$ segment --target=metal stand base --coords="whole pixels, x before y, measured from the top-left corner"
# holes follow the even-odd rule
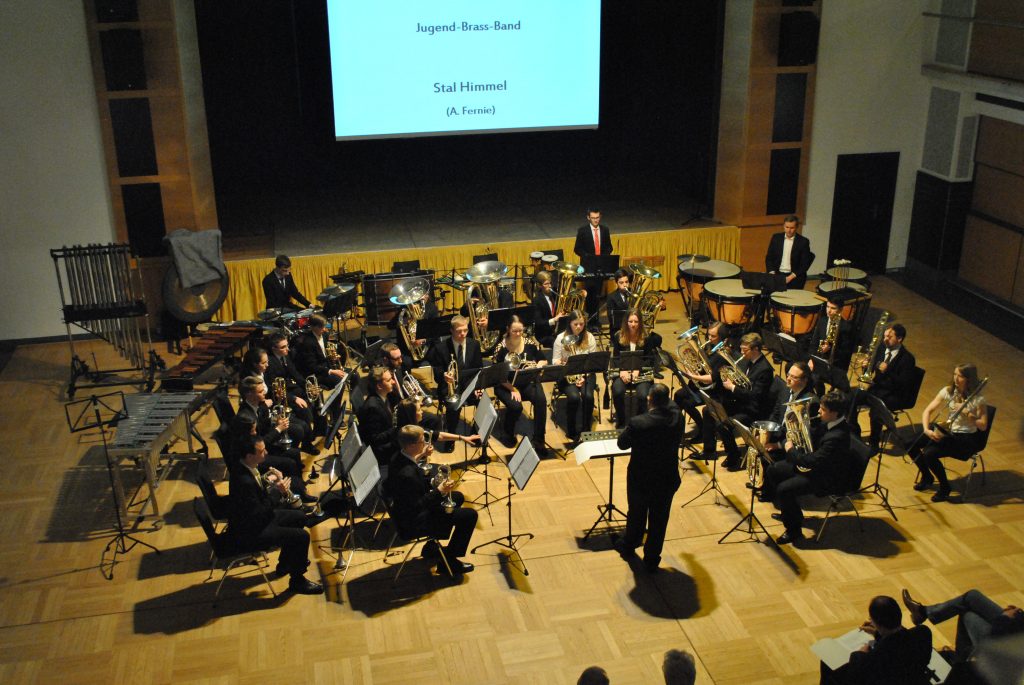
[[[726,539],[733,533],[739,531],[747,534],[747,538],[739,542],[762,542],[757,536],[757,532],[754,525],[771,541],[769,533],[754,513],[755,492],[752,488],[748,515],[747,513],[741,520],[719,539],[718,544],[723,544]],[[746,524],[745,528],[740,528]]]

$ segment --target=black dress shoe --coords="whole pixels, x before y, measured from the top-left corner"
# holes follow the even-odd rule
[[[516,447],[517,442],[515,436],[502,433],[496,437],[501,444],[507,448],[512,448]]]
[[[650,559],[644,558],[643,563],[644,567],[647,572],[653,574],[660,572],[660,558],[654,559]]]
[[[951,492],[949,488],[942,488],[940,487],[939,491],[931,497],[931,502],[941,502],[948,501],[950,493]]]
[[[299,447],[303,453],[311,455],[319,455],[320,450],[314,446],[310,443],[307,443]]]
[[[538,458],[542,459],[546,458],[550,456],[550,452],[542,443],[538,447],[535,443],[534,450]]]
[[[780,513],[776,512],[771,513],[771,518],[777,521],[782,521],[782,517]]]
[[[459,575],[463,575],[471,572],[476,568],[472,563],[461,561],[456,558],[449,558],[447,567],[443,561],[437,565],[440,572],[453,577]],[[449,572],[449,566],[450,568],[450,575]]]
[[[927,617],[927,613],[923,605],[912,598],[907,589],[902,589],[902,599],[904,604],[908,610],[912,621],[915,626],[924,622]]]
[[[732,472],[737,472],[743,470],[743,467],[740,459],[730,459],[732,458],[724,460],[723,465],[727,471]]]
[[[919,482],[914,485],[913,488],[916,491],[923,491],[931,487],[934,483],[933,479],[930,478],[926,480],[923,479]]]
[[[292,578],[288,586],[288,590],[297,594],[315,595],[324,593],[324,589],[322,585],[309,580],[303,577]]]
[[[316,502],[320,499],[317,496],[306,493],[300,493],[299,496],[300,500],[304,503],[311,504]]]
[[[303,524],[305,528],[312,528],[328,519],[332,516],[324,512],[318,515],[310,513],[306,517]]]
[[[792,543],[796,543],[804,540],[805,538],[801,532],[792,533],[788,531],[778,537],[776,541],[778,545],[784,545]]]
[[[443,453],[453,453],[455,448],[454,441],[443,441],[436,443],[434,448],[436,452]]]

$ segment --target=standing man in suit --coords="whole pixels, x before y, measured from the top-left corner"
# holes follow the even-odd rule
[[[418,462],[427,450],[424,431],[419,425],[405,425],[398,432],[399,449],[389,463],[385,491],[392,501],[389,507],[390,513],[404,535],[429,535],[439,538],[451,537],[444,549],[429,543],[425,545],[422,554],[426,557],[443,554],[454,576],[471,572],[474,568],[473,564],[458,559],[467,553],[469,544],[478,516],[476,510],[462,506],[464,499],[462,494],[454,490],[454,483],[449,480],[434,487],[430,477],[420,467]],[[450,512],[446,510],[442,500],[449,495],[455,505]],[[438,569],[446,570],[443,562]]]
[[[587,223],[578,229],[573,251],[580,259],[586,255],[611,255],[613,251],[609,228],[601,223],[601,213],[599,209],[590,208],[587,213]],[[586,309],[589,315],[593,315],[599,305],[599,299],[603,291],[601,279],[588,279],[583,283],[587,293],[586,302]]]
[[[784,232],[773,234],[765,258],[766,272],[771,273],[781,273],[786,275],[787,289],[802,289],[805,285],[807,272],[811,266],[813,260],[808,239],[797,233],[800,221],[798,217],[794,215],[785,217],[783,225]]]
[[[821,400],[819,414],[821,423],[810,431],[813,450],[807,453],[787,440],[786,447],[787,455],[785,459],[774,463],[766,473],[765,491],[769,497],[773,493],[776,506],[781,510],[779,515],[772,514],[785,525],[785,532],[776,541],[781,545],[804,540],[802,526],[804,517],[798,501],[798,496],[824,490],[829,491],[839,486],[847,476],[852,460],[850,427],[845,418],[849,405],[846,395],[840,391],[831,391]]]
[[[821,669],[821,683],[825,685],[859,685],[867,683],[878,685],[925,685],[931,682],[928,666],[932,650],[932,637],[930,629],[920,625],[908,630],[902,626],[902,611],[894,598],[887,596],[876,596],[871,601],[868,609],[869,619],[859,629],[872,636],[872,640],[859,649],[851,653],[848,663],[833,671],[823,663]]]
[[[483,364],[479,342],[468,336],[469,322],[467,318],[462,316],[454,316],[450,323],[451,336],[432,347],[429,357],[438,391],[439,401],[444,402],[448,394],[449,383],[454,385],[453,390],[457,398],[470,379],[465,376],[464,369],[479,369]],[[451,404],[445,403],[445,430],[454,433],[458,433],[459,412]],[[447,372],[453,357],[458,371],[458,382]]]
[[[627,472],[627,493],[628,509],[625,536],[614,543],[614,547],[625,560],[635,557],[635,550],[641,543],[646,529],[643,563],[646,569],[652,573],[658,570],[673,497],[680,484],[678,461],[679,445],[684,426],[680,409],[669,401],[669,388],[663,384],[655,383],[648,394],[648,411],[631,418],[617,442],[620,448],[631,448],[631,455]]]
[[[912,381],[916,362],[914,355],[902,345],[907,332],[903,324],[895,323],[885,329],[882,343],[879,347],[870,366],[874,373],[874,380],[867,392],[881,399],[887,407],[897,407],[905,399]],[[870,415],[870,430],[868,444],[874,454],[879,452],[882,421],[873,411]]]
[[[321,585],[305,578],[305,571],[309,564],[308,557],[309,535],[305,528],[306,516],[302,509],[276,508],[268,488],[287,496],[290,479],[270,468],[273,480],[269,482],[259,469],[268,454],[262,436],[253,436],[241,450],[243,455],[236,467],[231,470],[229,484],[229,534],[238,540],[242,546],[266,549],[279,545],[280,553],[276,571],[279,575],[288,574],[291,578],[287,589],[298,594],[321,594],[325,591]]]
[[[292,299],[308,309],[310,303],[298,289],[291,275],[291,261],[288,255],[277,255],[275,262],[275,269],[264,277],[262,285],[268,308],[285,307],[294,310]]]

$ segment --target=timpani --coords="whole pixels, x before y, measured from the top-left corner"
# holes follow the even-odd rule
[[[703,298],[707,306],[711,318],[727,325],[742,325],[749,322],[755,310],[755,305],[760,295],[760,290],[744,288],[741,279],[717,279],[706,283],[703,287]]]
[[[680,285],[685,288],[691,302],[696,303],[700,301],[701,294],[707,282],[722,279],[731,279],[740,275],[741,269],[738,265],[722,260],[710,260],[702,262],[683,261],[678,264]]]
[[[824,303],[817,294],[805,290],[789,290],[773,293],[770,298],[770,307],[777,329],[792,336],[806,335],[814,330],[822,311]]]
[[[862,285],[865,290],[870,290],[870,283],[867,272],[859,268],[847,266],[835,266],[826,270],[826,275],[830,276],[836,282],[848,285],[855,283]],[[835,287],[842,287],[842,285],[838,285]]]

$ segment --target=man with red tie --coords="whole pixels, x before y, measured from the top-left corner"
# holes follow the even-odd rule
[[[597,209],[589,209],[587,215],[587,223],[578,229],[574,249],[574,253],[581,258],[587,255],[610,255],[613,251],[609,228],[601,223],[601,212]],[[596,310],[600,303],[600,299],[603,295],[603,281],[596,279],[585,279],[583,287],[587,290],[586,309],[589,314],[593,314]]]

